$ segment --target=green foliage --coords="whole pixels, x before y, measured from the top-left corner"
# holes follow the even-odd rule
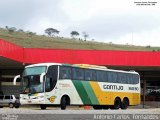
[[[51,37],[51,36],[55,36],[55,34],[59,34],[59,32],[61,32],[56,29],[51,28],[47,28],[45,31],[46,34]]]
[[[88,33],[84,32],[82,32],[82,34],[84,38],[85,42],[87,40],[85,39],[89,37]]]
[[[19,32],[23,33],[25,31],[22,29],[20,29],[16,32]]]
[[[6,28],[9,34],[11,34],[15,32],[16,32],[16,28],[14,27],[10,27],[10,29],[7,25]]]
[[[72,31],[70,34],[72,35],[70,36],[74,38],[75,36],[79,36],[79,33],[76,31]]]
[[[80,39],[79,40],[75,39],[71,39],[62,37],[50,37],[43,35],[37,35],[34,33],[28,33],[31,31],[25,32],[14,32],[14,34],[10,34],[6,28],[0,28],[0,39],[3,39],[15,44],[19,45],[23,47],[30,48],[43,48],[60,49],[73,49],[98,50],[119,50],[136,51],[153,51],[153,50],[157,52],[160,50],[160,47],[146,47],[130,45],[120,45],[112,43],[106,43],[93,41],[85,41],[85,42]]]
[[[33,37],[31,36],[35,35],[37,34],[30,31],[28,31],[26,32],[29,37]]]

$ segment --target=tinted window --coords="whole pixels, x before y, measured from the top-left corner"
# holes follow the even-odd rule
[[[96,74],[95,70],[85,69],[85,80],[94,80],[95,82],[96,78]]]
[[[3,99],[4,97],[5,96],[0,96],[0,99]]]
[[[125,73],[118,73],[119,79],[118,78],[118,83],[128,84],[127,78],[127,74]]]
[[[5,96],[5,99],[10,99],[10,96]]]
[[[80,68],[72,68],[73,79],[76,80],[84,80],[84,70]]]
[[[117,81],[117,73],[115,72],[107,72],[108,80],[109,82],[116,83]]]
[[[60,79],[71,79],[71,68],[69,67],[60,66],[60,77],[59,75]]]
[[[131,79],[133,79],[133,83],[136,84],[140,83],[139,82],[139,75],[136,74],[132,76],[134,77]]]
[[[127,72],[126,77],[127,84],[130,84],[130,78],[131,80],[130,76],[131,77]]]
[[[97,81],[103,82],[107,82],[107,76],[105,71],[97,71]]]
[[[128,81],[129,79],[128,83],[130,84],[134,84],[132,77],[133,79],[132,75],[133,76],[132,74],[128,74]]]
[[[51,89],[52,91],[55,86],[57,82],[58,68],[58,66],[50,66],[48,69],[46,76],[45,87],[46,87],[45,90],[47,92],[51,91]]]
[[[45,91],[48,92],[52,90],[54,86],[55,81],[52,81],[54,80],[50,77],[51,78],[47,77],[46,79],[45,86]]]
[[[46,71],[47,66],[36,66],[34,67],[29,67],[25,68],[24,73],[24,75],[39,75],[44,72]]]

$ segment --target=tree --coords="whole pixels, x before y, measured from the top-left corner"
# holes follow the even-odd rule
[[[14,27],[9,28],[7,25],[6,28],[10,34],[11,34],[16,31],[16,28]]]
[[[29,37],[33,37],[31,36],[36,35],[36,33],[29,31],[26,32]]]
[[[22,29],[20,29],[16,32],[19,32],[23,33],[25,31]]]
[[[85,39],[89,37],[88,33],[84,32],[82,32],[82,34],[84,38],[85,42],[87,40]]]
[[[61,32],[56,29],[51,28],[47,28],[45,31],[45,33],[49,35],[50,36],[55,36],[55,34],[59,34],[59,32]]]
[[[80,35],[79,34],[77,31],[73,31],[69,34],[71,34],[71,38],[72,36],[73,38]]]

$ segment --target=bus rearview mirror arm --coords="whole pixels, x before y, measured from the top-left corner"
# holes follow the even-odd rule
[[[20,75],[16,75],[18,76],[15,76],[13,81],[13,85],[16,85],[16,82],[19,77],[20,79]]]
[[[40,76],[40,83],[43,83],[43,79],[45,75],[44,71]]]

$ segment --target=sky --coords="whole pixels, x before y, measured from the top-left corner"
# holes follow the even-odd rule
[[[70,37],[71,31],[78,31],[80,34],[79,38],[82,38],[82,32],[86,32],[89,36],[88,40],[91,40],[108,43],[111,42],[117,44],[129,44],[145,46],[160,46],[160,0],[0,0],[0,27],[6,28],[4,26],[14,27],[28,31],[36,32],[38,34],[44,34],[44,30],[47,28],[54,28],[60,31],[59,36]],[[151,2],[156,1],[157,3],[156,5],[146,6],[138,6],[133,2],[139,2],[141,1],[149,1]]]

